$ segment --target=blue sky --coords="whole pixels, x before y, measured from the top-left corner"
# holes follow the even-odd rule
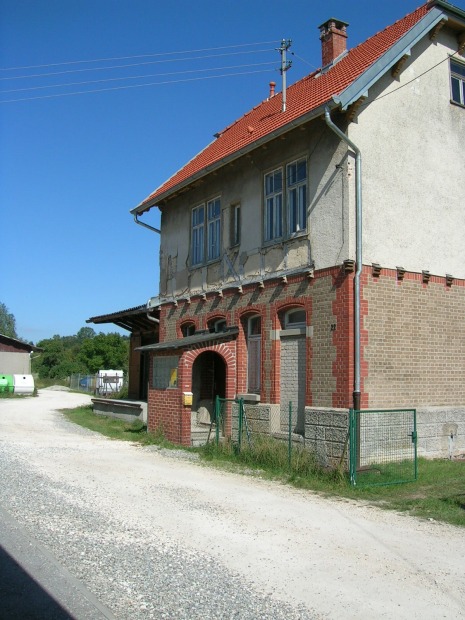
[[[318,26],[332,16],[350,23],[348,45],[352,47],[419,6],[420,0],[327,0],[323,2],[296,0],[288,4],[275,0],[174,0],[170,3],[153,0],[0,0],[0,270],[0,299],[16,317],[18,336],[34,342],[56,335],[74,335],[90,317],[140,305],[158,292],[158,236],[134,224],[129,211],[214,138],[215,134],[268,96],[269,81],[275,80],[280,91],[279,54],[275,49],[283,38],[292,40],[292,66],[286,77],[291,84],[320,65],[321,56]],[[158,226],[158,213],[152,211],[143,220]],[[96,331],[119,331],[111,324]],[[465,9],[463,0],[454,3]]]

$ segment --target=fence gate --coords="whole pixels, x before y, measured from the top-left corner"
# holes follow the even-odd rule
[[[395,484],[413,481],[417,479],[417,446],[416,409],[386,410],[356,410],[350,409],[350,478],[352,486],[370,486]]]

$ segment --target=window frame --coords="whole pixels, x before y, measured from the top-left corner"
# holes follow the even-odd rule
[[[206,222],[207,232],[206,236],[207,240],[207,262],[211,262],[220,258],[221,248],[221,201],[219,196],[207,201],[207,215]]]
[[[247,392],[253,394],[260,394],[261,390],[261,355],[262,333],[262,318],[260,314],[254,314],[247,317],[246,325],[247,329],[246,337],[247,347]],[[258,320],[259,322],[259,333],[253,333],[252,324]],[[253,383],[253,378],[255,378],[255,385],[251,384]]]
[[[451,91],[451,102],[462,107],[465,107],[465,63],[458,61],[454,58],[450,58],[449,61],[450,85]],[[454,83],[456,83],[458,87],[458,93],[454,93]],[[456,94],[458,95],[458,99],[456,98]]]
[[[193,208],[191,212],[191,263],[192,267],[204,264],[205,260],[205,203],[202,203]],[[196,215],[202,213],[202,222],[197,221]]]
[[[282,165],[273,170],[264,174],[264,237],[265,242],[275,242],[281,240],[284,234],[283,227],[283,184],[284,170]],[[281,186],[277,191],[275,188],[275,179],[278,173],[280,173],[281,179]],[[268,192],[267,185],[268,179],[272,181],[272,187]],[[276,214],[277,209],[279,209],[279,218]]]
[[[281,165],[269,170],[263,174],[263,242],[270,245],[308,233],[308,217],[307,213],[308,201],[308,157],[304,155],[285,162]],[[276,177],[279,172],[281,177],[280,182],[280,187],[276,188]],[[299,168],[305,172],[299,175]]]
[[[308,178],[308,166],[306,156],[290,162],[286,165],[286,193],[287,199],[286,203],[287,221],[287,230],[289,238],[306,232],[307,228],[307,200]],[[295,217],[296,223],[295,230],[291,222],[291,201],[290,196],[292,191],[296,191],[297,200]],[[295,176],[296,180],[291,184],[289,170],[291,166],[295,166],[296,170]],[[299,180],[299,164],[305,163],[305,177]],[[302,189],[304,196],[301,196]]]
[[[241,202],[231,204],[230,211],[230,247],[239,246],[241,241]]]

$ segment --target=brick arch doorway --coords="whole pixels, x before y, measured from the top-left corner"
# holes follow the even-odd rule
[[[214,351],[207,350],[199,355],[195,360],[192,367],[192,386],[193,398],[192,411],[196,413],[197,422],[209,424],[214,412],[214,405],[215,397],[226,398],[226,378],[227,368],[226,363],[222,356]]]

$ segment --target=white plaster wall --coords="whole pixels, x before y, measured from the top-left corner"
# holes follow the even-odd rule
[[[463,227],[465,196],[465,109],[450,103],[449,67],[448,54],[457,50],[456,37],[444,29],[434,44],[427,37],[416,45],[398,80],[393,79],[389,73],[369,93],[370,104],[362,108],[357,121],[349,126],[349,136],[361,150],[363,161],[363,260],[365,264],[374,262],[393,269],[398,265],[412,271],[428,270],[435,275],[451,274],[460,278],[465,278],[465,249]]]

